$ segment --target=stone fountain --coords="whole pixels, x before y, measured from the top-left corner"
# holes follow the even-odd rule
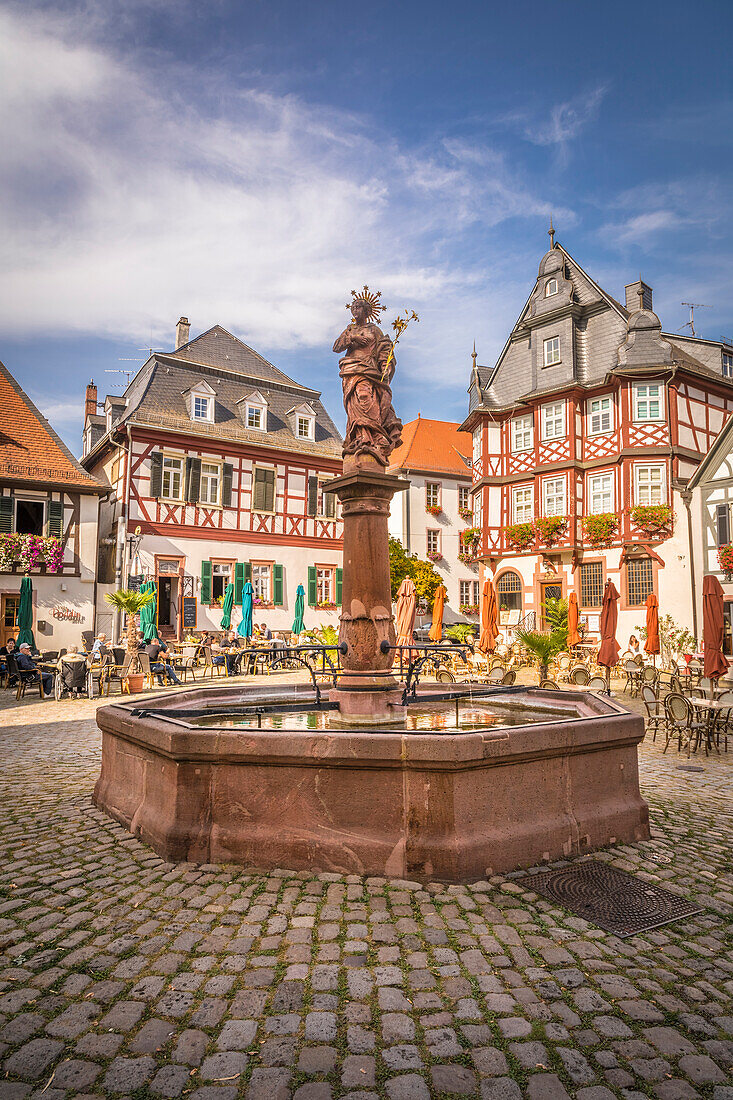
[[[129,702],[102,707],[96,714],[102,733],[102,767],[93,800],[169,861],[239,862],[265,868],[281,867],[462,882],[649,836],[648,811],[639,791],[637,747],[644,734],[643,720],[607,698],[590,693],[457,685],[453,691],[423,686],[417,703],[407,706],[392,670],[395,635],[391,605],[387,529],[390,500],[409,483],[385,473],[389,455],[400,439],[401,425],[393,411],[390,384],[395,369],[394,344],[378,327],[379,297],[365,290],[351,302],[352,321],[336,341],[347,416],[343,474],[329,485],[343,505],[344,545],[341,635],[343,673],[325,708],[316,708],[313,690],[302,685],[262,688],[243,683],[206,685],[139,705]]]

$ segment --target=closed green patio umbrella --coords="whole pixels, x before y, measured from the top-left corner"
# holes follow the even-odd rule
[[[238,626],[237,630],[237,634],[248,639],[252,636],[253,630],[253,586],[249,580],[244,584],[242,596],[242,619]]]
[[[145,583],[140,586],[140,593],[151,592],[153,595],[153,600],[140,610],[140,626],[145,642],[149,642],[159,637],[156,623],[157,615],[157,588],[155,582],[150,581]]]
[[[292,627],[292,632],[298,636],[304,631],[304,622],[305,590],[303,585],[299,584],[296,590],[295,611],[295,615]]]
[[[23,643],[27,643],[35,650],[35,643],[32,628],[32,583],[30,577],[23,577],[20,588],[20,595],[17,619],[18,634],[16,640],[16,648]]]
[[[234,599],[234,586],[230,581],[226,587],[222,605],[223,614],[220,622],[220,626],[225,629],[231,628],[231,617]]]

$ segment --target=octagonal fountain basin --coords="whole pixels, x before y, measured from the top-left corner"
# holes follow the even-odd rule
[[[643,720],[609,699],[592,693],[462,685],[452,692],[422,687],[405,720],[373,729],[336,724],[328,703],[318,708],[311,688],[208,685],[141,703],[127,702],[100,707],[96,716],[102,732],[102,767],[93,800],[168,861],[236,862],[268,869],[276,867],[462,882],[649,836],[648,809],[639,791],[637,747],[644,734]]]

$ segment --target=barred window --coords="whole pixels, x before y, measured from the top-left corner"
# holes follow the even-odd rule
[[[498,578],[496,586],[500,605],[505,606],[510,610],[521,610],[522,606],[522,582],[520,577],[516,572],[508,571],[503,574]]]
[[[650,558],[640,558],[627,560],[627,603],[631,606],[640,606],[645,604],[647,598],[653,591],[653,575],[652,562]]]
[[[601,562],[581,563],[580,570],[580,602],[582,607],[598,607],[602,606],[603,590],[603,566]]]

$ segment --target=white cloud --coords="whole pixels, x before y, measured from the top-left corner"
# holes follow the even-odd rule
[[[527,122],[524,128],[525,135],[532,143],[543,146],[564,145],[578,136],[588,123],[595,119],[608,89],[608,85],[602,84],[567,101],[554,105],[549,116],[541,121]]]

